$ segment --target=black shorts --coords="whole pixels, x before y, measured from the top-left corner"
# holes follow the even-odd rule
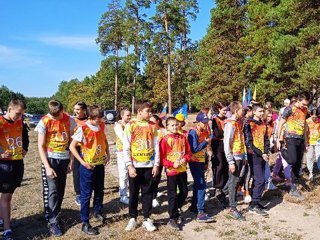
[[[24,169],[24,165],[23,160],[0,160],[0,192],[3,193],[13,193],[17,187],[20,187],[23,177]]]

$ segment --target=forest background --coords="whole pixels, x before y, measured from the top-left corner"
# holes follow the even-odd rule
[[[190,110],[198,110],[202,107],[209,107],[220,101],[225,102],[241,99],[243,88],[257,88],[257,100],[261,102],[271,100],[279,107],[284,99],[293,96],[302,90],[311,92],[314,102],[320,103],[320,2],[316,0],[215,0],[215,6],[211,11],[211,19],[205,36],[199,42],[190,40],[190,21],[196,19],[199,9],[198,0],[126,0],[124,4],[119,0],[111,0],[97,27],[97,36],[96,41],[104,58],[98,71],[93,75],[80,79],[61,80],[57,92],[50,98],[25,97],[22,93],[13,92],[3,85],[0,89],[0,107],[5,108],[11,98],[18,97],[26,100],[29,113],[47,113],[47,101],[52,98],[62,101],[67,111],[71,111],[73,105],[78,99],[90,104],[98,103],[107,109],[119,109],[125,107],[134,107],[135,99],[149,99],[159,112],[167,102],[169,111],[179,107],[184,103],[188,103]]]

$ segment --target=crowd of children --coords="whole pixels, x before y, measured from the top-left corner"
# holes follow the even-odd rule
[[[135,106],[136,117],[132,119],[130,110],[124,108],[120,113],[120,120],[115,123],[117,166],[118,164],[120,203],[128,205],[129,219],[125,231],[134,231],[138,226],[138,204],[140,198],[142,203],[143,227],[151,232],[157,229],[151,216],[152,209],[161,205],[157,199],[162,172],[165,172],[169,215],[168,226],[173,229],[181,230],[183,221],[183,208],[188,194],[188,168],[193,179],[193,190],[191,204],[188,210],[196,214],[195,220],[200,223],[215,222],[214,217],[208,215],[205,210],[206,193],[207,185],[206,172],[212,170],[214,194],[233,219],[244,221],[246,217],[237,207],[239,192],[243,191],[245,203],[250,203],[248,209],[250,213],[262,216],[268,215],[266,207],[261,203],[263,191],[277,189],[273,182],[281,181],[280,172],[282,166],[286,183],[290,188],[290,195],[300,201],[304,199],[298,188],[303,157],[305,151],[310,182],[314,179],[314,156],[317,162],[317,168],[320,169],[320,115],[319,108],[308,109],[310,98],[309,93],[302,93],[292,100],[286,99],[279,115],[272,110],[271,102],[267,102],[264,106],[254,101],[248,106],[244,108],[240,102],[234,101],[229,104],[219,103],[215,106],[216,115],[209,117],[207,109],[200,111],[191,130],[184,129],[185,119],[183,113],[168,117],[163,125],[162,120],[156,115],[152,115],[152,104],[147,101],[137,101]],[[76,196],[75,202],[80,208],[81,230],[88,235],[97,235],[100,231],[89,224],[90,200],[93,192],[93,216],[102,223],[106,223],[103,207],[105,166],[111,160],[102,109],[96,105],[87,107],[84,102],[77,102],[74,106],[74,117],[64,111],[62,103],[54,99],[48,102],[49,113],[43,117],[35,129],[38,133],[38,148],[42,166],[42,174],[44,213],[51,235],[59,237],[63,234],[63,223],[59,216],[64,196],[67,173],[73,171],[74,188]],[[12,100],[9,104],[6,115],[0,117],[0,227],[3,231],[3,239],[14,239],[10,225],[11,199],[16,188],[20,186],[24,173],[23,158],[28,150],[28,129],[22,118],[26,107],[22,100]],[[276,153],[277,157],[271,173],[269,161],[271,153]],[[209,162],[212,167],[208,170]]]

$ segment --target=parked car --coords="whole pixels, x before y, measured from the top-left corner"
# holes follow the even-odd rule
[[[36,114],[32,115],[32,116],[29,121],[29,127],[32,128],[36,127],[41,119],[44,115],[42,114]]]
[[[104,113],[104,119],[106,124],[113,124],[115,123],[117,118],[117,114],[118,114],[116,110],[105,110]]]

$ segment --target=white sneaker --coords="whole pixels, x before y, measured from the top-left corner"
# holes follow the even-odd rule
[[[244,198],[244,202],[248,204],[249,203],[252,201],[252,197],[250,195],[246,195]]]
[[[314,177],[312,173],[310,173],[309,176],[309,180],[312,181],[314,180]]]
[[[277,188],[273,183],[273,182],[269,180],[267,184],[266,185],[266,190],[276,190]]]
[[[120,198],[120,202],[124,204],[129,205],[129,198],[127,196],[123,196],[121,197]]]
[[[125,229],[125,231],[133,231],[135,230],[137,226],[137,222],[136,222],[135,218],[131,218],[128,223]]]
[[[155,207],[159,207],[160,205],[159,201],[157,199],[153,199],[152,203],[152,207],[155,208]]]
[[[210,193],[208,192],[206,193],[205,194],[205,201],[208,201],[210,198]]]
[[[152,232],[156,230],[156,226],[155,228],[153,221],[149,218],[143,222],[143,226],[147,231]]]

